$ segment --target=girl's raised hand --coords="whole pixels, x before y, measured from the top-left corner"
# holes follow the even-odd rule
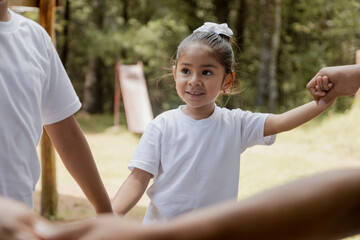
[[[327,95],[327,92],[331,90],[332,89],[334,85],[329,79],[327,76],[317,76],[315,79],[311,80],[307,86],[308,89],[312,95],[313,99],[317,102],[323,97]]]

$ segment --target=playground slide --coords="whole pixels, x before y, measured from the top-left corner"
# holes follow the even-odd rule
[[[133,133],[143,133],[148,123],[154,118],[151,105],[144,74],[142,64],[140,61],[137,65],[129,65],[117,64],[117,78],[120,83],[120,90],[124,105],[127,123],[129,131]]]

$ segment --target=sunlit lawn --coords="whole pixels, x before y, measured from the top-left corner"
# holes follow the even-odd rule
[[[270,147],[258,146],[249,149],[241,156],[239,195],[240,199],[258,192],[300,177],[327,170],[348,167],[360,167],[360,153],[358,149],[360,145],[360,106],[342,114],[332,114],[319,120],[315,120],[295,130],[278,135],[276,143]],[[139,140],[139,136],[135,136],[127,131],[125,125],[117,129],[111,128],[112,120],[111,115],[90,117],[78,116],[79,121],[84,130],[102,177],[110,196],[112,198],[129,173],[127,165]],[[59,217],[65,220],[94,216],[94,212],[87,203],[77,185],[64,168],[61,161],[57,161],[58,187],[60,195],[60,205]],[[141,220],[148,202],[147,198],[143,197],[138,206],[129,214],[129,218]],[[64,197],[77,199],[67,203]],[[360,238],[353,236],[352,240]]]

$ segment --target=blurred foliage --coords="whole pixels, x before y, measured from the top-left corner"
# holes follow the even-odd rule
[[[171,74],[172,59],[180,41],[206,21],[217,21],[219,11],[215,7],[215,0],[181,0],[177,1],[155,0],[69,0],[70,20],[64,19],[65,7],[58,11],[57,24],[57,40],[59,52],[67,51],[65,66],[79,96],[83,97],[84,81],[90,57],[95,55],[102,63],[98,74],[101,78],[101,91],[103,107],[99,112],[113,112],[113,103],[114,67],[117,59],[126,64],[133,64],[142,60],[152,105],[155,115],[169,109],[177,107],[181,102],[176,94]],[[355,52],[359,45],[359,14],[360,4],[359,0],[335,1],[316,0],[312,1],[298,0],[282,0],[282,30],[277,74],[279,93],[278,111],[283,111],[303,103],[311,99],[304,86],[321,67],[332,65],[353,64],[355,60]],[[261,21],[261,1],[248,1],[247,2],[244,33],[240,34],[244,40],[241,53],[237,54],[238,64],[237,68],[243,91],[239,96],[233,96],[227,106],[239,106],[246,109],[266,111],[268,109],[253,109],[257,88],[257,75],[260,57]],[[226,8],[228,23],[232,29],[236,29],[237,6],[240,0],[227,0],[223,3]],[[352,101],[351,97],[338,100],[335,108],[340,111],[349,107]],[[68,34],[63,33],[65,25],[69,29]]]
[[[110,114],[95,114],[91,115],[86,113],[82,111],[80,111],[75,116],[82,130],[87,133],[100,133],[104,132],[109,128],[113,126],[113,121],[114,123],[113,116]],[[123,125],[125,124],[122,120],[121,124]],[[124,120],[124,118],[121,119]]]

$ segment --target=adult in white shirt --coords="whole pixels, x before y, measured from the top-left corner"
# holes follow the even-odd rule
[[[99,174],[87,142],[73,114],[81,107],[79,100],[55,50],[50,38],[42,27],[36,23],[8,9],[8,0],[0,0],[0,7],[0,111],[0,195],[21,201],[31,208],[33,204],[33,194],[40,175],[40,165],[36,149],[44,126],[57,151],[68,170],[80,186],[98,213],[113,211],[111,204]]]

